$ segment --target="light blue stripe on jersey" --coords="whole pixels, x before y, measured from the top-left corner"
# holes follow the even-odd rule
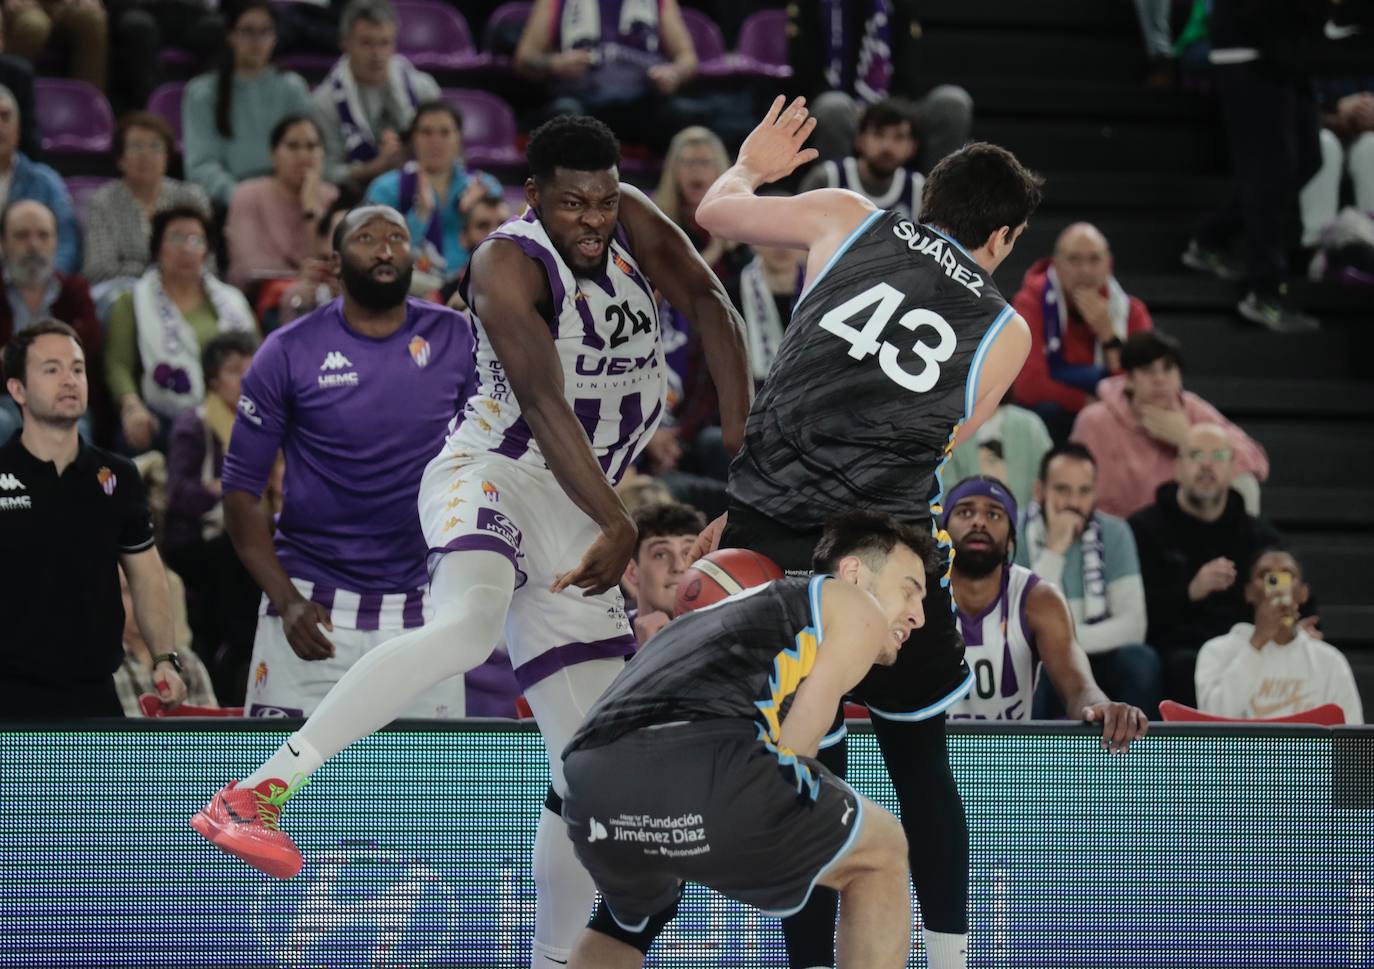
[[[884,214],[883,210],[877,210],[869,215],[859,226],[854,229],[838,248],[824,267],[804,290],[794,306],[793,315],[795,315],[802,302],[844,254],[857,238],[875,221]]]
[[[1007,304],[995,319],[984,335],[975,353],[966,382],[965,407],[963,421],[966,422],[972,417],[977,400],[977,388],[981,370],[984,364],[986,356],[997,336],[1015,312],[1012,304]]]
[[[965,697],[974,685],[974,672],[970,670],[964,682],[948,695],[935,703],[916,711],[908,712],[889,712],[869,706],[870,713],[888,720],[907,722],[924,720],[938,715]]]
[[[818,646],[823,643],[824,635],[821,606],[820,588],[824,581],[831,576],[825,574],[812,576],[809,583],[809,598],[812,626],[815,632]]]

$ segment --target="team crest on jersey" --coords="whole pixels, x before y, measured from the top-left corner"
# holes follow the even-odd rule
[[[418,367],[424,368],[430,360],[431,350],[429,342],[418,334],[409,341],[408,349],[412,359]]]
[[[259,687],[264,686],[267,681],[268,675],[268,665],[264,662],[259,662],[254,672],[254,686]]]
[[[490,503],[496,503],[500,501],[500,492],[491,482],[484,480],[481,487],[484,496]]]
[[[113,496],[117,485],[117,477],[108,467],[102,466],[97,473],[97,479],[102,489],[107,496]]]

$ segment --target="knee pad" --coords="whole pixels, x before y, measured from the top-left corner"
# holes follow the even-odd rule
[[[678,905],[676,901],[668,908],[649,917],[644,927],[636,932],[627,931],[615,919],[603,898],[600,898],[594,914],[588,924],[589,928],[632,947],[646,955],[653,942],[666,926],[677,915]]]

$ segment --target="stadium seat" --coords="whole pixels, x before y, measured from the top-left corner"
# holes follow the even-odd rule
[[[397,0],[395,8],[398,21],[397,50],[421,70],[448,70],[474,68],[485,64],[487,59],[475,51],[468,23],[454,7],[431,0]]]
[[[84,226],[86,210],[91,196],[102,187],[113,180],[106,176],[83,176],[69,176],[64,180],[72,199],[73,208],[77,218]]]
[[[717,77],[729,75],[732,69],[725,56],[726,52],[722,33],[718,25],[707,15],[699,11],[684,7],[681,11],[699,62],[698,73],[704,77]]]
[[[42,121],[42,146],[45,151],[74,154],[104,154],[110,151],[114,126],[113,112],[106,96],[96,88],[82,81],[41,77],[34,80],[34,101]]]
[[[184,703],[173,709],[165,709],[158,695],[144,693],[139,696],[140,708],[145,716],[153,718],[194,717],[243,717],[244,707],[205,707],[189,705]]]
[[[502,4],[494,10],[488,19],[483,35],[483,49],[493,61],[503,63],[508,60],[513,52],[505,51],[506,42],[512,36],[518,37],[533,8],[533,4],[524,0],[515,0]]]
[[[1239,718],[1224,717],[1205,713],[1192,707],[1170,700],[1163,700],[1160,704],[1161,719],[1167,722],[1221,722],[1244,723],[1298,723],[1330,726],[1343,725],[1346,721],[1342,708],[1335,704],[1330,703],[1283,717],[1247,720]]]
[[[788,63],[787,48],[787,14],[781,10],[761,10],[751,15],[741,24],[736,53],[727,57],[736,71],[742,74],[762,77],[787,78],[792,77],[792,70]]]
[[[182,146],[182,118],[181,105],[185,86],[184,82],[172,81],[160,85],[151,93],[146,107],[148,111],[161,117],[168,122],[174,132],[178,152]]]
[[[470,166],[481,168],[523,166],[525,157],[515,148],[517,129],[515,116],[510,106],[502,99],[486,92],[468,89],[445,89],[442,93],[443,99],[459,111],[463,119],[464,156]]]

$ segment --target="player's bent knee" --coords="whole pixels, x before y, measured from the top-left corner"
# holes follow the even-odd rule
[[[611,912],[603,898],[600,898],[593,916],[588,924],[588,928],[638,950],[641,954],[646,954],[653,942],[666,926],[677,915],[678,905],[675,901],[671,906],[648,918],[644,924],[631,929],[626,928],[619,923]]]
[[[863,811],[862,824],[857,840],[843,856],[835,862],[818,882],[824,886],[842,890],[856,877],[887,869],[905,871],[908,863],[907,842],[903,828],[895,816],[867,798],[862,798]]]

